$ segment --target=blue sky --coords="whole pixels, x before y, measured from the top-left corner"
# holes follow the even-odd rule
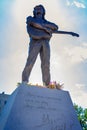
[[[46,10],[46,19],[55,23],[59,26],[59,30],[73,31],[79,33],[80,37],[78,38],[67,35],[60,35],[54,34],[50,42],[51,52],[51,77],[52,81],[56,81],[62,83],[64,83],[64,90],[68,90],[69,91],[73,101],[74,102],[84,107],[87,107],[87,99],[86,101],[87,95],[87,47],[87,21],[86,23],[87,15],[87,1],[85,0],[51,0],[53,1],[47,0],[37,0],[39,1],[31,0],[18,0],[0,0],[0,54],[0,92],[12,93],[15,89],[17,84],[17,82],[21,82],[21,74],[25,65],[27,56],[28,54],[28,48],[29,38],[26,31],[26,17],[30,15],[32,15],[32,11],[34,6],[39,4],[43,4],[45,6]],[[33,68],[30,78],[30,82],[34,84],[38,83],[42,85],[40,62],[39,55],[38,58]]]

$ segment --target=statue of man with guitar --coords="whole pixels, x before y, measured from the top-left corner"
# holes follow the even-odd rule
[[[61,31],[58,30],[58,26],[55,24],[46,20],[45,17],[45,9],[42,5],[38,5],[34,7],[33,15],[35,16],[31,17],[33,16],[28,16],[27,19],[26,23],[27,25],[27,31],[29,35],[30,39],[29,49],[29,53],[25,67],[22,73],[22,82],[27,83],[32,69],[35,62],[37,58],[38,54],[40,54],[41,64],[42,76],[43,84],[46,86],[48,86],[50,82],[50,49],[49,42],[51,38],[53,33],[62,34],[68,34],[74,36],[79,37],[79,35],[73,32]]]

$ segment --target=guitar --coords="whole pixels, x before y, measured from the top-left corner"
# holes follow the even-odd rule
[[[61,31],[56,30],[58,31],[53,31],[50,33],[49,33],[44,30],[35,28],[36,27],[30,26],[27,25],[27,31],[30,37],[37,40],[42,39],[50,39],[51,38],[53,33],[58,34],[66,34],[74,36],[79,37],[79,34],[73,32]]]

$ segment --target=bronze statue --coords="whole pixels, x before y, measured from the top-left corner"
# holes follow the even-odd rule
[[[46,20],[45,17],[45,9],[42,5],[38,5],[34,7],[33,16],[34,14],[33,18],[32,16],[27,17],[27,22],[26,20],[27,27],[27,31],[29,35],[30,39],[29,49],[29,53],[25,67],[22,74],[22,82],[26,82],[27,83],[33,66],[37,58],[38,54],[40,54],[41,62],[42,77],[43,83],[44,85],[48,86],[50,82],[50,49],[49,42],[51,38],[53,33],[64,34],[69,34],[73,36],[79,37],[79,35],[73,32],[60,31],[58,30],[58,26],[55,24]]]

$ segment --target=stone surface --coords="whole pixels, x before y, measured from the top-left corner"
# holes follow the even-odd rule
[[[82,130],[78,121],[77,118],[76,114],[71,101],[69,93],[66,91],[54,89],[42,88],[33,86],[29,86],[21,84],[13,93],[10,97],[6,106],[2,114],[0,121],[0,130]]]

